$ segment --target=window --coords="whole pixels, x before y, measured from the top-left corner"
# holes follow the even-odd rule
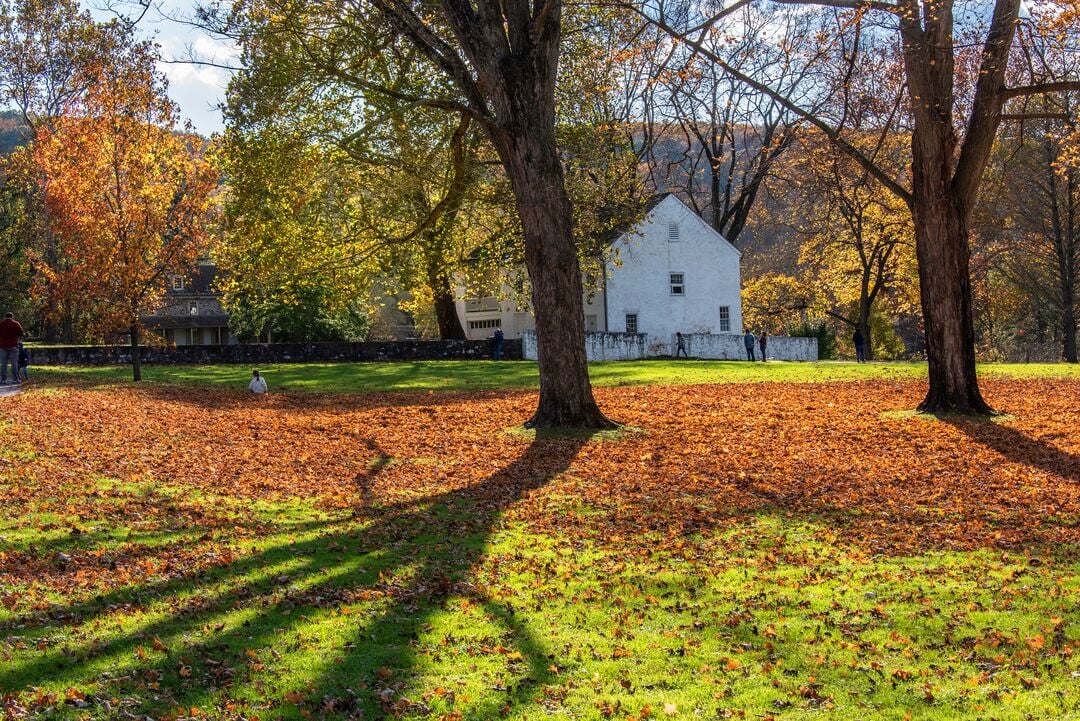
[[[198,306],[198,301],[192,299],[189,303],[189,315],[197,315],[199,311]]]
[[[680,240],[680,230],[678,222],[669,222],[668,227],[668,239],[672,242]]]
[[[638,315],[635,313],[629,313],[625,315],[625,333],[638,333]]]
[[[471,330],[488,329],[493,329],[500,326],[500,321],[497,319],[490,319],[486,320],[469,320],[469,326]]]
[[[171,277],[171,282],[173,290],[183,290],[185,286],[184,280],[183,276],[175,275]]]
[[[676,295],[681,296],[685,295],[684,273],[671,273],[669,278],[670,282],[670,291],[671,295]]]
[[[730,333],[730,307],[726,306],[721,306],[719,309],[719,333]]]
[[[188,337],[188,344],[193,345],[201,345],[203,341],[202,328],[190,328],[187,333]]]

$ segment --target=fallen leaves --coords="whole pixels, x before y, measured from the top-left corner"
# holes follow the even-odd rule
[[[581,663],[632,669],[647,648],[673,667],[691,663],[717,704],[709,715],[738,717],[731,686],[759,673],[768,677],[769,709],[826,709],[845,701],[822,678],[838,673],[901,689],[923,703],[940,703],[951,692],[919,665],[927,643],[895,628],[912,621],[945,629],[940,644],[962,670],[962,685],[989,698],[1038,689],[1046,680],[1045,664],[1070,660],[1075,642],[1064,618],[1048,614],[1035,627],[978,628],[975,618],[1024,606],[1035,577],[1068,608],[1069,583],[1053,583],[1055,549],[1080,542],[1080,444],[1076,381],[993,381],[987,394],[1013,416],[1003,423],[958,419],[933,421],[882,415],[917,402],[920,384],[883,382],[616,388],[597,391],[606,413],[646,431],[616,441],[528,440],[498,432],[528,416],[535,399],[529,392],[316,396],[279,394],[256,404],[236,393],[156,386],[21,394],[0,406],[7,423],[0,478],[8,523],[35,541],[0,550],[0,607],[22,624],[84,622],[56,599],[71,603],[117,588],[146,587],[165,598],[217,568],[259,571],[260,543],[293,521],[266,521],[286,501],[326,520],[326,537],[294,539],[261,582],[211,598],[168,600],[176,617],[196,619],[183,635],[146,633],[124,647],[123,657],[155,672],[138,680],[148,690],[212,682],[226,689],[244,676],[273,675],[295,652],[316,649],[333,665],[368,638],[326,651],[309,639],[275,650],[268,639],[230,655],[186,644],[243,631],[213,615],[248,604],[283,626],[317,612],[360,626],[387,607],[403,615],[427,603],[473,614],[491,602],[539,616],[563,604],[573,609],[575,626],[591,634],[588,646],[536,660],[506,631],[463,640],[444,633],[429,652],[455,663],[496,663],[510,679],[546,670],[547,685],[529,693],[554,710],[572,693],[591,694],[589,713],[604,718],[688,717],[697,710],[667,699],[665,686],[624,675],[596,691],[580,678]],[[988,556],[1020,549],[1031,558],[995,576],[993,597],[968,598],[960,591],[989,583],[948,567],[925,570],[927,584],[956,585],[957,601],[945,608],[894,567],[875,567],[874,560],[947,550],[974,550]],[[380,660],[366,677],[379,711],[388,715],[460,716],[466,695],[445,681],[414,690],[398,666]],[[319,553],[342,565],[380,549],[428,559],[351,576],[348,583],[315,582],[305,559]],[[291,688],[276,696],[313,716],[354,713],[362,702],[318,688]],[[758,575],[774,579],[777,587],[703,603],[721,571],[751,584]],[[789,536],[785,525],[757,533],[758,518],[794,519],[813,529],[813,543]],[[496,542],[502,527],[523,529],[551,547],[504,548]],[[58,642],[10,639],[4,653],[58,653]],[[684,587],[637,575],[642,568],[684,574]],[[797,639],[791,615],[812,619],[821,636]],[[847,587],[824,605],[804,589]],[[841,548],[845,561],[865,568],[857,582],[836,561]],[[785,660],[794,646],[805,652],[801,668]],[[487,714],[510,714],[502,699]],[[59,688],[53,703],[75,704]],[[109,535],[119,519],[127,535]],[[418,654],[419,640],[399,641]],[[817,646],[830,633],[838,646]],[[488,688],[513,686],[501,678]]]
[[[880,413],[915,403],[918,384],[875,382],[819,385],[741,385],[600,389],[601,402],[610,415],[649,432],[620,442],[585,445],[568,471],[527,497],[519,514],[546,524],[545,507],[568,498],[588,505],[595,512],[586,519],[569,512],[550,519],[560,532],[588,531],[593,540],[639,539],[642,529],[670,532],[673,538],[737,520],[741,515],[769,508],[830,517],[844,539],[874,552],[908,552],[924,548],[963,548],[1062,543],[1077,539],[1076,527],[1054,521],[1075,517],[1080,495],[1080,441],[1076,432],[1075,381],[996,381],[987,390],[1016,420],[998,424],[975,420],[881,419]],[[475,484],[521,454],[525,442],[495,433],[529,414],[531,394],[393,394],[352,397],[278,395],[263,405],[229,392],[157,386],[149,389],[69,390],[63,396],[27,394],[4,406],[16,441],[46,454],[53,468],[35,470],[36,487],[15,487],[13,502],[67,509],[61,490],[72,472],[94,472],[136,481],[159,480],[247,498],[311,497],[325,507],[377,507]],[[174,504],[201,526],[213,525],[213,509]]]

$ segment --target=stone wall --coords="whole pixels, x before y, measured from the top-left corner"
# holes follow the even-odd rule
[[[742,336],[731,334],[683,334],[688,355],[693,358],[733,360],[745,360],[747,356]],[[789,361],[818,361],[817,338],[777,336],[769,336],[767,340],[767,355],[769,359]],[[754,355],[760,360],[760,348],[755,341]],[[674,336],[670,342],[670,348],[674,350],[676,342]]]
[[[586,332],[585,337],[586,356],[588,361],[635,360],[650,357],[647,334],[600,332]],[[527,360],[537,360],[535,331],[527,330],[522,333],[522,357]]]
[[[675,336],[662,341],[653,339],[647,334],[637,334],[596,332],[585,334],[586,355],[589,361],[622,360],[634,360],[655,357],[671,357],[677,349]],[[746,353],[742,335],[728,334],[684,334],[688,356],[692,358],[726,360],[746,360]],[[818,361],[817,339],[780,336],[769,336],[767,346],[768,359],[791,361]],[[536,342],[535,331],[526,331],[522,338],[522,356],[529,360],[536,360]],[[759,347],[755,344],[755,356],[760,359]]]
[[[335,362],[491,359],[491,342],[484,341],[399,341],[354,343],[270,344],[247,344],[147,347],[143,349],[143,362],[150,364],[198,365],[207,364],[241,364],[254,365],[282,362]],[[29,346],[32,365],[82,365],[89,366],[130,364],[130,347],[124,346]],[[507,339],[504,343],[503,358],[519,361],[522,357],[522,341]]]

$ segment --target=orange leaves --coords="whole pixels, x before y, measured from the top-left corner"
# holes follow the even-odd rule
[[[569,469],[518,502],[510,512],[539,530],[581,535],[608,547],[633,548],[655,530],[671,538],[666,550],[693,556],[695,547],[680,545],[685,534],[714,530],[766,510],[828,519],[822,531],[829,539],[875,552],[904,553],[926,548],[1008,548],[1018,544],[1077,542],[1076,524],[1058,523],[1080,512],[1078,414],[1068,400],[1079,395],[1070,381],[989,382],[989,394],[1016,418],[1002,423],[957,420],[933,421],[887,415],[917,403],[921,384],[880,382],[791,385],[780,384],[600,389],[597,393],[609,415],[648,431],[615,443],[584,445]],[[409,393],[346,397],[279,394],[260,404],[228,391],[154,386],[139,389],[69,390],[58,396],[23,395],[4,406],[16,421],[13,438],[45,453],[37,486],[18,487],[15,504],[37,498],[68,515],[61,478],[74,467],[142,483],[154,478],[175,487],[191,486],[238,498],[311,498],[323,508],[352,508],[360,515],[401,502],[479,484],[520,458],[528,442],[499,433],[528,415],[534,399],[530,393],[446,394]],[[197,547],[177,548],[175,563],[226,563],[231,549],[206,537]],[[164,572],[154,559],[115,560],[116,572],[147,576]],[[104,562],[75,555],[67,565],[52,562],[37,571],[69,575]],[[172,510],[204,526],[219,524],[212,509],[174,503]],[[780,545],[754,562],[774,565],[796,551]],[[544,474],[543,460],[533,460],[523,475]],[[96,512],[89,508],[79,526],[91,525]],[[137,512],[161,515],[153,503]],[[123,501],[136,511],[136,499]]]
[[[40,259],[40,278],[33,291],[47,302],[48,313],[85,316],[93,334],[129,329],[162,296],[169,273],[182,273],[193,264],[200,250],[205,250],[207,219],[211,193],[217,188],[217,175],[198,149],[201,144],[176,132],[176,109],[166,95],[163,78],[155,72],[153,45],[131,44],[100,65],[97,76],[73,102],[70,112],[41,129],[34,143],[34,178],[40,178],[48,222],[58,250]]]

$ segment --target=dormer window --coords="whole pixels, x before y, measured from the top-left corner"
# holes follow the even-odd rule
[[[669,242],[674,242],[680,240],[680,228],[678,222],[669,222],[668,227],[668,236]]]
[[[184,277],[181,275],[173,275],[171,279],[172,285],[173,290],[183,290],[185,286]]]
[[[198,301],[192,299],[189,303],[189,315],[197,315],[199,311],[198,306]]]

